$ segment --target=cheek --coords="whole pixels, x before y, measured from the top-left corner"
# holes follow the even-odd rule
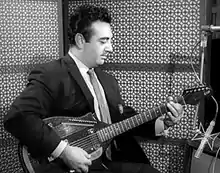
[[[99,56],[101,55],[99,51],[97,49],[93,49],[93,51],[92,49],[88,55],[89,56],[90,56],[92,61],[95,62],[96,62],[100,61],[101,57]]]
[[[103,52],[101,48],[97,46],[98,47],[95,47],[91,53],[98,59],[100,59],[100,57],[103,53]]]
[[[101,55],[103,54],[104,50],[102,46],[95,44],[94,44],[89,51],[89,52],[88,56],[92,57],[93,61],[97,61],[96,62],[101,60]]]

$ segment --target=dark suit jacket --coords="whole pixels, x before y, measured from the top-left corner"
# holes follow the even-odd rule
[[[14,101],[8,114],[5,118],[4,124],[6,129],[27,146],[30,153],[36,157],[49,156],[56,147],[60,141],[60,137],[47,125],[43,123],[42,119],[47,117],[56,116],[82,116],[89,112],[94,112],[93,102],[93,98],[76,65],[69,55],[40,66],[32,71],[29,76],[27,86],[20,95]],[[132,136],[133,135],[144,135],[148,137],[154,137],[155,132],[154,121],[153,121],[134,129],[116,138],[118,148],[113,150],[113,159],[118,160],[141,162],[148,162],[142,150]],[[124,114],[120,114],[118,105],[123,103],[121,98],[118,84],[114,77],[102,71],[100,68],[95,69],[98,78],[104,89],[110,112],[113,124],[114,123],[124,118],[135,114],[135,110],[124,106]]]

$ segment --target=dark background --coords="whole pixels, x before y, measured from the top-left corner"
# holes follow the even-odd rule
[[[213,91],[212,95],[216,100],[219,105],[220,99],[220,68],[219,64],[220,60],[220,53],[219,55],[220,47],[220,40],[219,38],[217,39],[212,39],[211,44],[211,56],[210,75],[210,85]],[[206,98],[205,111],[204,122],[205,127],[207,128],[209,124],[213,119],[215,115],[216,109],[216,105],[212,98],[211,97],[207,97],[209,98]],[[213,133],[218,132],[220,132],[220,112],[218,111],[217,117],[216,124],[213,130]]]

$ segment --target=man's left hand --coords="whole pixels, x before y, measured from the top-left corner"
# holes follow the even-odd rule
[[[169,110],[170,111],[166,113],[168,114],[166,115],[164,120],[164,124],[169,127],[174,125],[175,124],[179,123],[179,122],[183,115],[183,111],[184,113],[182,105],[178,103],[174,103],[171,99],[167,104],[167,106]]]

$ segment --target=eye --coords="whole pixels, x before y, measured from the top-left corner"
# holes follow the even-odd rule
[[[100,40],[100,43],[103,44],[107,43],[107,40]]]

